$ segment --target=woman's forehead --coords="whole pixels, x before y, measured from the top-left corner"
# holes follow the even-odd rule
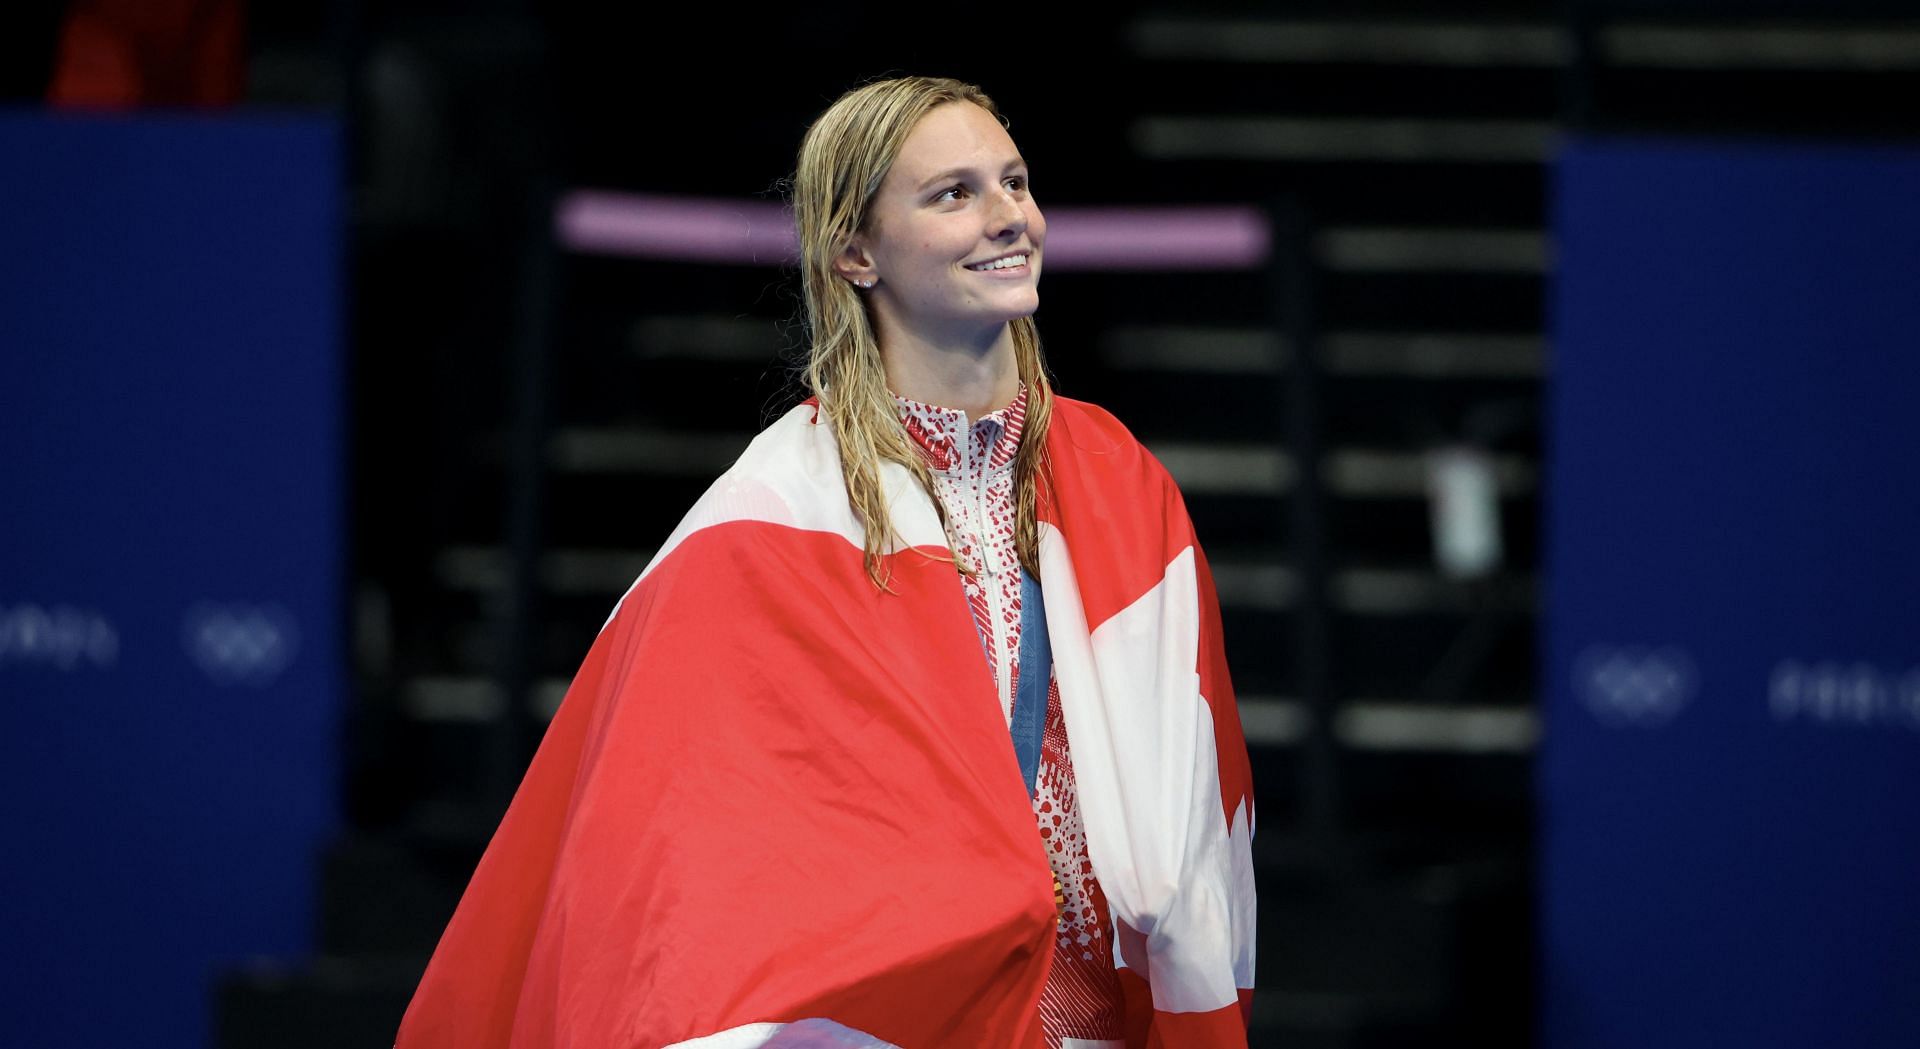
[[[938,106],[925,115],[908,135],[894,164],[889,181],[901,180],[915,183],[956,169],[978,167],[996,170],[1010,163],[1019,163],[1020,157],[1014,142],[996,118],[984,109],[970,102],[950,102]]]

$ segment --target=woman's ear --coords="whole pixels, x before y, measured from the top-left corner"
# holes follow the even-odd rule
[[[857,234],[833,261],[833,268],[841,278],[858,287],[871,288],[877,283],[878,278],[872,258],[866,248],[863,237]]]

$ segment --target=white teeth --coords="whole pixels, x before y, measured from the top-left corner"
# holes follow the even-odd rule
[[[979,271],[983,271],[1016,267],[1027,264],[1028,258],[1027,254],[1015,254],[988,263],[967,267]]]

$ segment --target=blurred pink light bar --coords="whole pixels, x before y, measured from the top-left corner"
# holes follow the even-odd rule
[[[578,190],[562,195],[556,209],[556,233],[563,247],[581,253],[703,262],[776,265],[789,261],[796,255],[792,221],[784,206],[775,202],[621,193],[598,190]]]
[[[1180,207],[1060,207],[1047,210],[1048,226],[1044,266],[1072,270],[1239,270],[1264,265],[1270,251],[1270,224],[1262,210],[1249,206],[1184,206]]]
[[[796,252],[791,220],[784,205],[772,202],[577,190],[563,196],[556,209],[555,231],[563,247],[579,253],[743,265],[776,265],[791,262]],[[1240,270],[1263,265],[1270,251],[1270,227],[1261,209],[1248,206],[1197,206],[1193,207],[1049,207],[1045,267],[1054,270]]]

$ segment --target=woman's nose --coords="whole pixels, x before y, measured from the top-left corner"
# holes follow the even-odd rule
[[[996,239],[1011,236],[1016,236],[1024,232],[1028,226],[1028,219],[1025,210],[1012,193],[1002,189],[995,195],[990,216],[991,225],[990,235]]]

